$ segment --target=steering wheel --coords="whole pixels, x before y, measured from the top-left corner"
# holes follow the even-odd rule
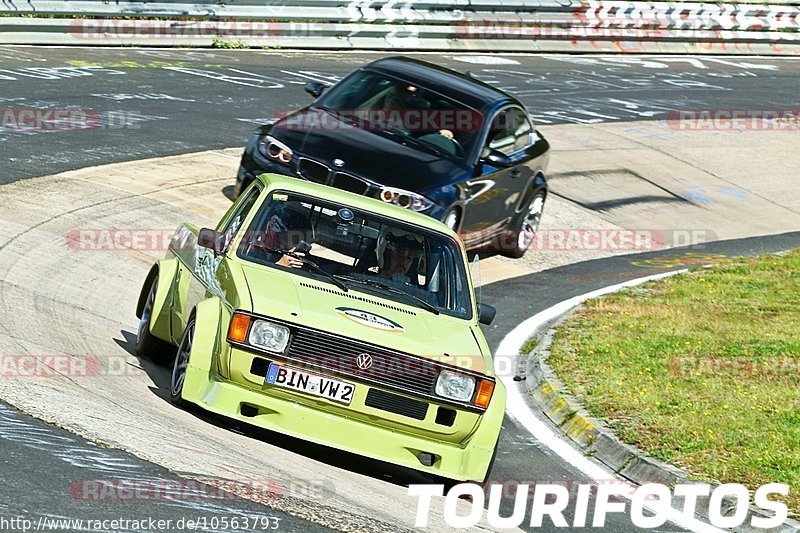
[[[463,157],[464,153],[464,151],[463,147],[460,142],[455,139],[456,138],[453,138],[449,139],[454,145],[456,149],[456,157]]]

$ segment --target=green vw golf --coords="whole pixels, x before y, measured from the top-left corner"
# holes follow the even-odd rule
[[[158,359],[176,352],[171,379],[171,400],[178,405],[195,404],[205,410],[295,437],[459,481],[485,481],[491,468],[504,414],[506,394],[502,383],[495,379],[491,354],[478,324],[491,322],[495,310],[476,301],[463,244],[452,230],[432,218],[367,197],[288,177],[266,174],[256,179],[212,230],[182,223],[172,238],[167,256],[154,265],[145,281],[136,311],[140,321],[136,345],[136,353]]]

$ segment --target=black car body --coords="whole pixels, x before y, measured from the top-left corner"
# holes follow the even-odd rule
[[[246,188],[255,176],[268,171],[298,177],[371,196],[424,213],[441,220],[459,232],[470,249],[492,247],[508,255],[520,257],[528,247],[539,222],[547,192],[545,174],[550,145],[532,125],[526,110],[517,99],[473,77],[405,56],[377,60],[353,72],[331,88],[312,81],[305,88],[317,101],[259,128],[250,139],[244,151],[236,182],[236,195]]]

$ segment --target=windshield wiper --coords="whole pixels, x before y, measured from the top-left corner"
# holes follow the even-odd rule
[[[344,113],[339,110],[333,109],[325,106],[321,106],[317,105],[316,107],[321,110],[325,113],[334,118],[348,125],[356,127],[356,122],[353,118],[348,116]]]
[[[297,254],[301,252],[290,252],[290,251],[261,246],[262,249],[272,253],[279,253],[283,255],[288,255],[301,261],[305,265],[309,266],[316,273],[321,275],[326,278],[332,283],[345,292],[349,292],[349,288],[335,276],[325,271],[314,262]]]
[[[325,271],[315,263],[312,261],[303,257],[299,257],[293,254],[288,254],[300,260],[306,265],[310,266],[315,272],[323,276],[329,280],[344,292],[348,292],[349,288],[342,282],[338,280],[336,276]]]
[[[428,302],[407,291],[395,287],[379,279],[363,278],[355,278],[348,276],[336,276],[344,279],[380,288],[392,293],[405,296],[411,298],[426,310],[434,314],[439,315],[440,313],[439,309]]]

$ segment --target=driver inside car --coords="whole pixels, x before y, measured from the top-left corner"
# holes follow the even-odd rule
[[[397,84],[392,84],[359,106],[359,110],[368,110],[372,112],[370,122],[389,126],[396,131],[417,137],[447,155],[456,155],[460,151],[460,146],[452,130],[441,127],[432,131],[422,127],[439,112],[432,109],[430,102],[418,92],[419,88],[412,85],[404,86]]]
[[[257,232],[250,242],[249,247],[262,250],[267,261],[287,268],[302,268],[304,261],[293,255],[297,246],[291,244],[305,241],[310,225],[308,221],[304,216],[285,207],[284,203],[271,208],[262,231]]]

